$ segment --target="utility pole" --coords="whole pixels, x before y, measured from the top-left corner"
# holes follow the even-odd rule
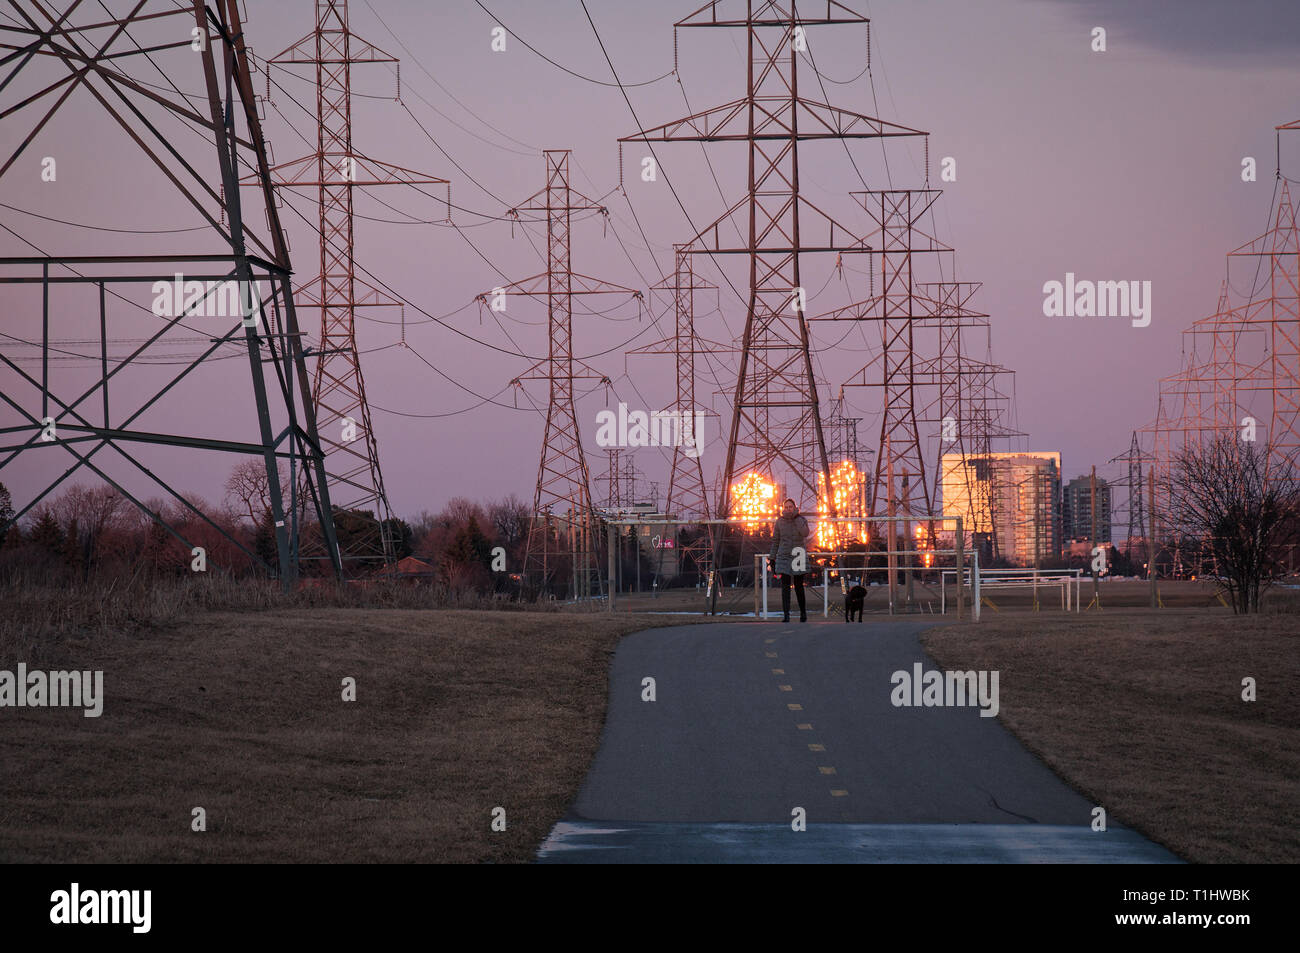
[[[902,548],[904,552],[904,565],[906,574],[905,585],[907,610],[911,611],[914,604],[914,575],[915,571],[913,525],[910,520],[905,519],[902,525]],[[910,491],[909,474],[905,473],[902,478],[903,509],[905,513],[910,512],[909,499]]]
[[[1158,608],[1158,596],[1156,570],[1156,556],[1159,548],[1156,536],[1156,508],[1155,477],[1154,469],[1149,469],[1148,474],[1149,500],[1148,511],[1149,515],[1148,572],[1150,595],[1149,606],[1153,609]]]
[[[1097,528],[1096,481],[1095,464],[1091,469],[1089,486],[1090,490],[1090,517],[1091,521],[1090,538],[1093,550],[1098,549]],[[1092,578],[1094,594],[1093,602],[1101,609],[1099,582],[1099,573],[1096,562],[1096,555],[1093,555],[1092,564]]]
[[[896,551],[898,547],[897,525],[895,522],[896,510],[894,488],[893,459],[886,436],[885,453],[887,464],[886,479],[887,551],[888,593],[891,614],[895,613],[898,593],[897,580],[897,560]]]

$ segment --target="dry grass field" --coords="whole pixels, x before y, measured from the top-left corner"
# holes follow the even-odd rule
[[[930,630],[921,639],[928,652],[946,669],[995,669],[1001,671],[1001,719],[1022,741],[1074,787],[1107,810],[1110,817],[1139,830],[1185,858],[1197,862],[1300,862],[1300,615],[1273,614],[1251,618],[1234,617],[1227,610],[1150,610],[1120,609],[1069,616],[1058,613],[985,614],[983,622]],[[1257,701],[1242,701],[1242,679],[1256,679]]]
[[[652,610],[691,613],[704,602],[697,592],[620,597],[619,612],[431,608],[428,596],[412,590],[306,591],[289,596],[213,582],[168,588],[40,590],[26,585],[0,593],[0,668],[102,669],[105,697],[103,716],[86,719],[78,709],[7,708],[0,712],[0,862],[310,862],[355,861],[526,862],[572,801],[598,745],[606,705],[608,661],[620,636],[644,628],[715,620],[699,615],[649,615]],[[1191,860],[1296,862],[1300,857],[1300,618],[1288,612],[1294,594],[1277,592],[1264,616],[1245,620],[1206,605],[1214,593],[1198,584],[1163,587],[1165,605],[1196,606],[1155,611],[1117,606],[1141,602],[1146,584],[1114,582],[1099,613],[1030,612],[1031,602],[1007,593],[980,623],[935,628],[922,637],[927,649],[945,668],[1000,670],[1002,720],[1061,776],[1111,814]],[[1258,701],[1240,700],[1244,677],[1257,679]],[[205,808],[207,831],[191,831],[193,808]],[[356,679],[356,701],[342,700],[342,679]],[[496,807],[505,808],[506,830],[490,828]],[[753,595],[734,592],[735,612]]]
[[[621,634],[692,619],[487,611],[322,608],[205,612],[132,631],[100,627],[84,634],[46,635],[37,654],[41,667],[104,670],[103,716],[87,719],[79,709],[4,709],[0,751],[0,861],[15,862],[526,862],[572,800],[597,747],[606,703],[608,658]],[[36,662],[12,641],[0,658],[0,670]],[[207,832],[190,831],[194,807],[205,808]],[[356,702],[342,701],[342,678],[356,679]],[[490,829],[495,807],[505,807],[506,831]]]

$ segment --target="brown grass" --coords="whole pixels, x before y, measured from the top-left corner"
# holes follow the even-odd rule
[[[102,638],[113,634],[170,626],[193,616],[218,611],[307,610],[325,608],[422,609],[495,609],[505,611],[556,611],[556,602],[524,604],[504,595],[494,596],[436,586],[377,581],[337,585],[321,582],[284,594],[277,582],[260,579],[238,579],[214,574],[162,579],[110,579],[54,586],[27,578],[15,578],[0,584],[0,656],[12,656],[32,663],[56,656],[67,638],[80,636]]]
[[[1000,670],[1001,719],[1031,749],[1080,792],[1106,808],[1110,817],[1137,829],[1187,859],[1198,862],[1297,862],[1300,858],[1300,631],[1295,616],[1234,617],[1225,610],[1125,610],[1066,617],[1060,614],[1002,617],[986,614],[983,622],[929,631],[921,641],[944,668]],[[1256,678],[1258,701],[1241,700],[1243,677]]]
[[[606,705],[608,659],[618,638],[629,631],[695,620],[644,616],[318,608],[253,612],[214,612],[125,632],[106,627],[67,635],[41,653],[48,666],[103,669],[106,701],[101,718],[85,718],[78,709],[0,709],[0,860],[76,862],[314,862],[347,861],[526,862],[571,802],[596,750]],[[207,832],[191,832],[191,810],[198,805],[207,811]],[[356,678],[357,701],[341,701],[341,679]],[[491,831],[491,810],[506,808],[507,831]],[[4,651],[1,669],[33,658]]]

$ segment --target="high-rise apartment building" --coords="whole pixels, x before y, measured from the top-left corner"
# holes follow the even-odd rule
[[[1111,543],[1111,488],[1107,482],[1099,476],[1096,480],[1097,538],[1092,540],[1092,499],[1089,476],[1079,476],[1065,485],[1062,504],[1063,538],[1068,541],[1079,540],[1088,540],[1094,543]]]
[[[958,455],[945,455],[943,459],[943,512],[945,516],[962,517],[965,531],[972,533],[972,545],[1005,559],[1014,565],[1031,566],[1058,559],[1062,553],[1060,452],[993,452],[986,456],[962,458]]]

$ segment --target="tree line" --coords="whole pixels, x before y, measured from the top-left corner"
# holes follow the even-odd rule
[[[37,504],[17,523],[11,492],[0,483],[0,578],[40,580],[50,584],[111,577],[183,577],[193,572],[192,547],[203,547],[208,566],[239,575],[260,575],[278,562],[268,477],[263,462],[249,460],[232,468],[219,503],[188,494],[183,500],[156,498],[142,500],[148,514],[110,486],[73,484]],[[490,571],[492,549],[503,547],[509,566],[521,566],[528,533],[530,506],[513,495],[483,504],[457,496],[436,512],[425,509],[412,519],[393,518],[385,522],[398,560],[412,555],[427,566],[414,576],[455,590],[488,592],[503,586],[505,581]],[[376,537],[377,523],[373,511],[335,509],[334,518],[341,553],[347,558],[363,552],[362,540]],[[303,554],[321,548],[319,528],[299,505]],[[353,576],[382,572],[382,559],[348,563]],[[306,561],[304,575],[328,575],[328,560]],[[289,487],[282,473],[282,498],[289,500]]]

